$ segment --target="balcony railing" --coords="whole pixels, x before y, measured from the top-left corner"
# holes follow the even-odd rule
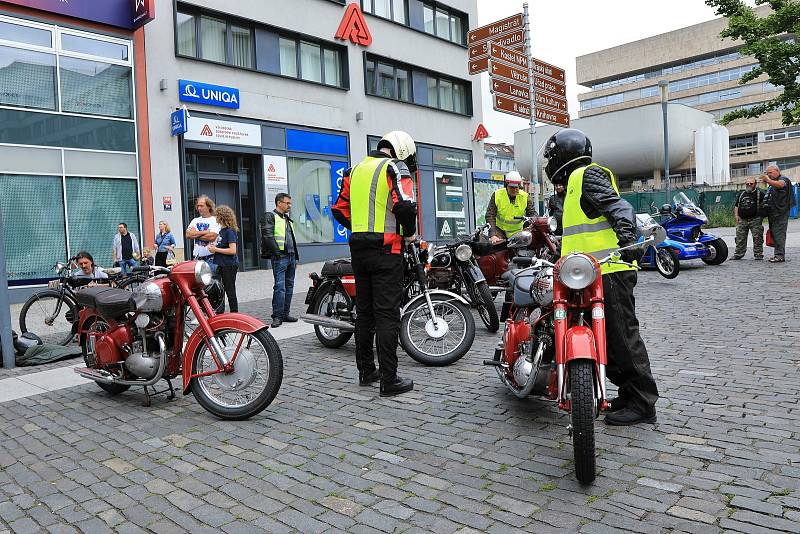
[[[730,148],[729,151],[730,156],[741,156],[753,154],[758,154],[758,145],[753,146],[739,147],[734,148]]]

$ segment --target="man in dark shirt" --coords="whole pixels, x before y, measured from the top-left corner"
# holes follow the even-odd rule
[[[123,222],[118,225],[118,233],[114,238],[112,253],[113,261],[118,262],[123,274],[127,274],[130,269],[135,266],[140,253],[140,247],[135,235],[129,232],[126,223]]]
[[[754,177],[746,179],[745,190],[738,192],[734,206],[734,214],[736,222],[736,248],[732,260],[741,260],[745,254],[747,247],[748,233],[752,233],[753,242],[754,260],[763,260],[763,237],[764,233],[763,218],[759,213],[763,204],[764,192],[756,189],[756,181]]]
[[[768,262],[777,263],[785,262],[785,246],[790,208],[794,205],[794,193],[791,182],[788,178],[782,175],[779,168],[773,164],[767,167],[766,174],[761,177],[762,182],[769,185],[764,201],[768,214],[769,228],[775,244],[774,255]]]
[[[299,260],[299,255],[293,230],[294,222],[289,215],[292,205],[292,198],[286,193],[279,193],[275,198],[275,209],[262,215],[260,225],[262,244],[262,257],[271,260],[274,279],[274,286],[272,302],[272,328],[280,327],[283,322],[289,323],[297,322],[297,318],[290,315],[290,311],[297,264]]]

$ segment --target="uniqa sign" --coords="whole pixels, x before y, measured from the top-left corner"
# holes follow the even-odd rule
[[[240,107],[240,97],[239,90],[234,88],[203,83],[187,80],[179,80],[179,97],[180,101],[237,109]]]

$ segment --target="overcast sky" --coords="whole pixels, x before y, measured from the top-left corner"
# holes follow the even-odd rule
[[[645,0],[548,0],[542,1],[528,0],[532,16],[533,56],[566,70],[568,103],[571,116],[577,117],[578,106],[577,95],[589,89],[577,85],[575,74],[575,57],[710,20],[716,17],[713,9],[700,0],[671,0],[664,2]],[[488,74],[480,74],[482,90],[484,122],[491,136],[487,141],[513,143],[514,132],[528,127],[528,120],[496,112],[492,108]],[[478,25],[484,25],[522,11],[523,0],[478,0]]]

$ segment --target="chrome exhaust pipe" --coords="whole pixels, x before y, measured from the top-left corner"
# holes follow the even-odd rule
[[[339,330],[343,332],[355,332],[355,325],[351,323],[325,316],[309,314],[301,314],[300,317],[304,322],[311,324]]]

